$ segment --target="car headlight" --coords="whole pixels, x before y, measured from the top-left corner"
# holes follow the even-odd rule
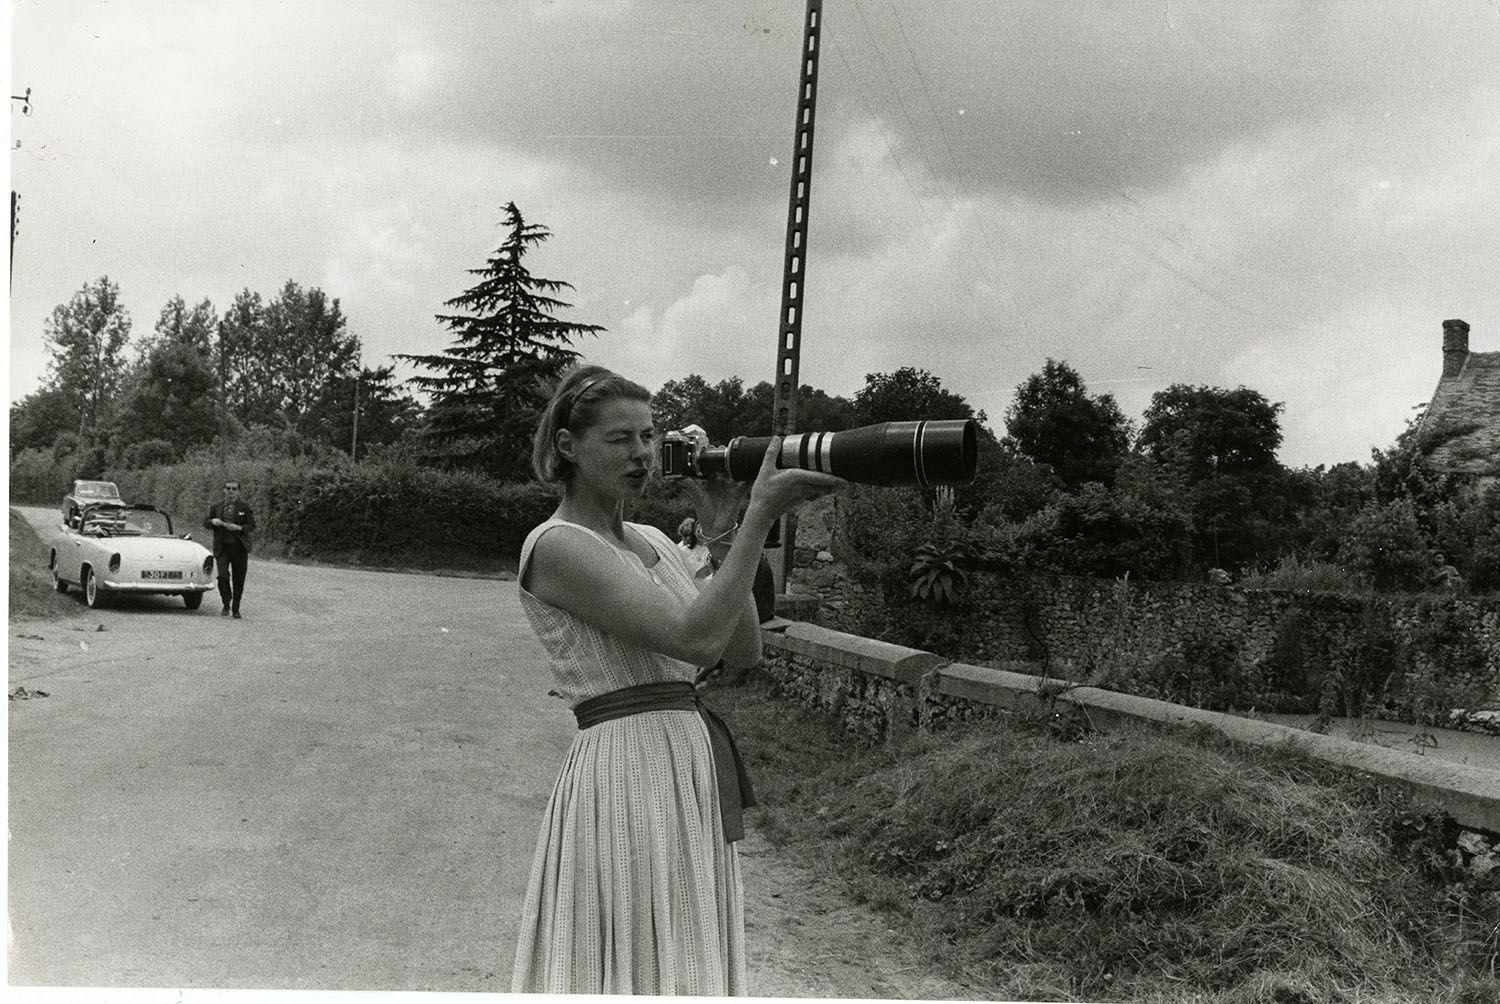
[[[121,556],[118,552],[111,556],[108,567],[110,572],[116,572],[119,570],[121,563]]]
[[[214,560],[211,554],[204,559],[202,567],[205,576],[211,576],[213,570]]]

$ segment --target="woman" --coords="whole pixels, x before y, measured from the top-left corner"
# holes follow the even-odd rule
[[[647,390],[599,366],[580,366],[565,376],[539,422],[532,461],[538,478],[561,489],[562,501],[554,515],[532,531],[523,545],[517,576],[523,610],[549,654],[556,691],[573,707],[580,726],[545,813],[523,910],[512,991],[535,992],[729,995],[746,993],[741,880],[734,842],[740,834],[742,805],[753,804],[733,746],[721,724],[697,703],[693,687],[698,667],[754,665],[761,657],[757,612],[750,592],[763,541],[778,516],[844,482],[829,475],[775,468],[773,438],[740,525],[714,575],[699,580],[675,542],[652,526],[623,522],[623,504],[641,496],[657,449]],[[722,485],[704,496],[700,516],[717,531],[736,500]]]

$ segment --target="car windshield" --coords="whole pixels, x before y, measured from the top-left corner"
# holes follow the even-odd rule
[[[100,481],[77,481],[75,485],[75,496],[83,498],[116,499],[120,497],[115,483]]]
[[[89,532],[100,532],[110,536],[172,536],[172,526],[169,515],[155,510],[100,506],[88,508],[84,521],[84,531]]]

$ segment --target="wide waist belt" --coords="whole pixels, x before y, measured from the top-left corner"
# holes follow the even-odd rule
[[[707,728],[715,770],[722,827],[727,841],[734,842],[744,837],[743,809],[756,805],[753,789],[734,740],[722,720],[702,702],[694,685],[683,680],[638,685],[617,690],[585,700],[573,709],[580,729],[586,729],[603,722],[644,712],[664,710],[697,710]]]

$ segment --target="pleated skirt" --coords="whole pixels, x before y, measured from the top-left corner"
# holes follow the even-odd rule
[[[580,732],[565,761],[542,822],[522,914],[511,992],[538,993],[743,995],[746,991],[742,885],[736,849],[724,841],[707,729],[696,711],[655,711],[612,720]]]

